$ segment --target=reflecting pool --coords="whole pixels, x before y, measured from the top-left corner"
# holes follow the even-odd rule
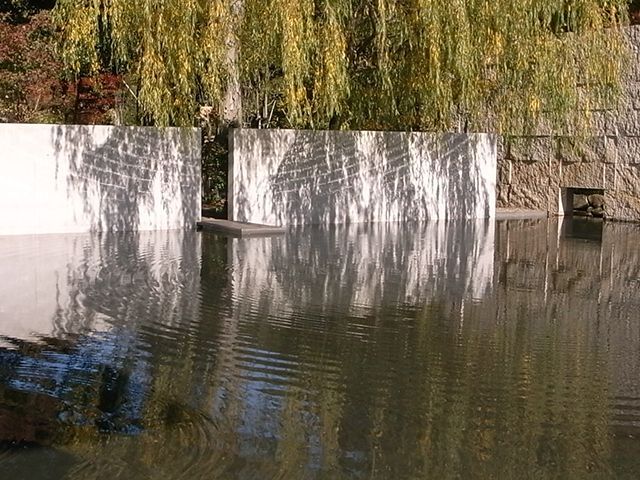
[[[304,228],[279,237],[237,239],[196,232],[160,232],[131,234],[0,237],[0,479],[240,479],[587,478],[640,478],[640,226],[578,219],[561,221],[543,219],[524,221],[358,225],[330,228]]]

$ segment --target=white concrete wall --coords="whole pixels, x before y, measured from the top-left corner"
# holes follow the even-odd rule
[[[453,218],[478,218],[493,217],[495,213],[496,165],[496,137],[485,134],[445,134],[355,131],[316,131],[235,129],[230,136],[229,195],[229,218],[233,220],[274,225],[353,223],[377,221],[402,221]]]
[[[57,125],[0,124],[0,235],[18,234],[102,231],[126,231],[191,228],[200,217],[201,175],[199,129]]]

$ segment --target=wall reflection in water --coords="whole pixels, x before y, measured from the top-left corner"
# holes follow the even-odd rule
[[[540,220],[519,222],[349,226],[332,229],[304,229],[276,238],[227,239],[193,232],[119,236],[32,237],[21,241],[0,239],[2,277],[16,279],[0,291],[0,474],[38,478],[362,478],[538,477],[635,476],[640,472],[640,379],[640,330],[635,313],[640,303],[640,230],[628,225],[604,224],[600,236],[580,234],[580,228]],[[38,472],[26,458],[47,459],[50,469]]]
[[[0,291],[0,472],[18,478],[61,478],[60,466],[70,467],[78,462],[69,460],[78,451],[109,434],[136,435],[145,430],[149,407],[148,398],[159,378],[156,373],[161,364],[154,360],[161,342],[168,342],[174,329],[197,312],[200,278],[200,238],[194,233],[149,233],[140,234],[70,235],[0,237],[0,273],[5,281]],[[16,460],[16,452],[51,463],[50,468],[42,469],[38,462]],[[69,452],[49,449],[61,445],[72,448]]]
[[[404,225],[395,223],[359,224],[328,229],[310,228],[299,230],[297,234],[280,237],[243,239],[231,241],[229,254],[233,267],[233,295],[246,300],[246,309],[261,296],[269,306],[266,316],[285,323],[289,313],[313,311],[318,314],[335,312],[341,315],[366,315],[384,309],[422,304],[445,293],[457,301],[483,298],[492,286],[494,250],[494,223],[482,220],[456,223],[445,221]]]
[[[523,338],[537,341],[527,347],[542,366],[546,365],[546,383],[555,386],[550,396],[558,401],[567,397],[577,400],[572,415],[585,419],[583,427],[588,428],[599,415],[603,434],[597,444],[604,451],[618,474],[640,471],[640,377],[640,324],[638,315],[640,302],[640,226],[569,217],[562,222],[515,222],[499,224],[497,231],[497,257],[496,266],[500,280],[496,299],[500,309],[498,318],[514,329],[521,329]],[[582,445],[588,451],[594,450],[594,445]]]

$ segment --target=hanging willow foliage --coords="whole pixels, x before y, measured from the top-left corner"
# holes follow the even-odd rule
[[[192,124],[198,104],[222,105],[225,101],[245,103],[244,118],[225,118],[240,121],[272,111],[282,112],[287,126],[324,128],[337,118],[342,127],[445,130],[460,128],[517,133],[535,128],[541,121],[558,129],[564,124],[579,125],[593,104],[615,100],[625,53],[621,27],[627,19],[627,0],[135,0],[58,0],[54,14],[60,26],[60,47],[65,64],[73,74],[89,73],[108,66],[136,77],[138,101],[143,114],[157,124]],[[228,93],[235,83],[238,99]]]

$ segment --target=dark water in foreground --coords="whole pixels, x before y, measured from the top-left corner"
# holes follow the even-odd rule
[[[277,238],[237,240],[192,232],[89,236],[1,237],[0,245],[0,479],[239,479],[588,478],[640,478],[640,227],[631,225],[587,223],[564,224],[539,220],[518,222],[357,226],[328,230],[308,229]]]

